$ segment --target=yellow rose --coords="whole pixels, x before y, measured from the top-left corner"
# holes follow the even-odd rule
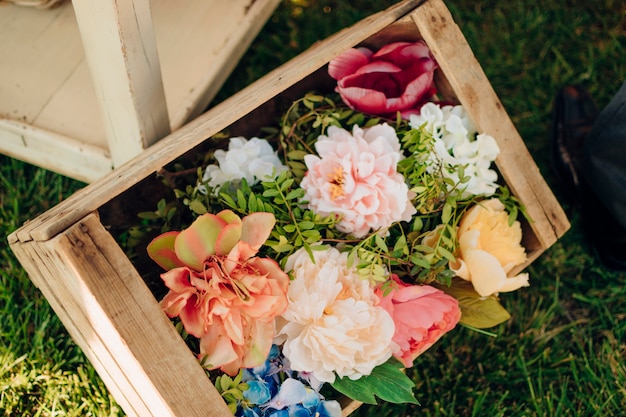
[[[526,259],[526,251],[521,245],[522,232],[520,223],[516,220],[512,225],[508,225],[508,215],[502,203],[497,199],[490,199],[475,205],[466,212],[460,222],[457,234],[460,252],[456,262],[451,263],[451,268],[459,277],[471,282],[476,292],[482,296],[488,296],[498,292],[514,291],[524,286],[529,286],[527,272],[511,277],[507,275],[516,266],[522,264]]]

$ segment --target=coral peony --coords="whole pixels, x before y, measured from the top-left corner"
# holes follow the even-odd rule
[[[218,368],[231,375],[236,374],[240,368],[248,368],[262,364],[269,353],[275,333],[275,317],[283,312],[287,306],[286,294],[289,278],[274,260],[254,256],[268,237],[275,222],[274,215],[267,213],[253,213],[241,219],[231,211],[226,210],[216,214],[206,214],[197,218],[190,227],[180,232],[169,232],[154,239],[147,248],[152,259],[168,271],[160,276],[170,290],[160,303],[169,317],[179,317],[187,332],[200,339],[200,355],[208,369]]]
[[[364,47],[349,49],[329,62],[329,75],[338,81],[336,90],[347,105],[356,110],[369,114],[395,117],[396,112],[402,112],[404,117],[418,111],[420,106],[437,92],[433,80],[437,65],[431,56],[429,49],[424,42],[397,42],[386,45],[375,53]]]
[[[375,292],[380,298],[379,306],[385,309],[392,317],[395,324],[395,332],[393,338],[393,355],[407,368],[412,366],[415,359],[445,334],[454,328],[460,319],[461,313],[457,300],[451,296],[433,287],[426,285],[408,285],[401,281],[397,276],[393,275],[395,286],[387,295],[383,295],[380,285]]]
[[[479,203],[468,210],[461,219],[457,233],[459,244],[460,255],[456,262],[452,263],[451,267],[459,277],[472,282],[474,288],[479,295],[486,296],[499,292],[513,291],[529,285],[527,272],[513,277],[507,276],[514,267],[523,263],[526,259],[526,254],[524,249],[521,245],[522,232],[520,223],[516,220],[512,225],[508,225],[508,215],[503,204],[497,199],[490,199]]]
[[[284,342],[283,353],[290,360],[292,370],[311,373],[318,381],[333,382],[336,376],[357,379],[372,372],[373,368],[387,361],[391,356],[391,341],[394,331],[393,319],[383,308],[376,306],[378,300],[367,279],[360,278],[354,267],[347,268],[347,254],[332,248],[321,250],[316,248],[313,261],[305,250],[301,249],[288,258],[286,268],[293,276],[288,292],[289,306],[278,321],[279,325],[277,342]]]
[[[385,123],[365,129],[354,126],[352,135],[347,130],[332,126],[328,128],[328,136],[320,136],[315,145],[318,155],[306,155],[305,162],[308,170],[300,185],[306,192],[305,199],[313,211],[324,216],[337,215],[340,219],[336,227],[342,232],[352,234],[356,237],[364,237],[369,231],[386,228],[398,221],[409,221],[416,211],[410,200],[410,192],[402,175],[397,172],[398,161],[402,158],[399,142],[394,129]]]

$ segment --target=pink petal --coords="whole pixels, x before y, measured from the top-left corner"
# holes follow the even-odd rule
[[[228,337],[222,326],[216,325],[210,327],[208,332],[201,337],[200,342],[200,357],[204,359],[205,366],[209,369],[223,368],[228,364],[238,360],[238,355],[233,346],[232,342]],[[235,369],[229,369],[229,375],[234,376],[239,370],[239,366]]]
[[[187,333],[196,337],[201,337],[205,332],[206,327],[205,316],[201,307],[202,304],[198,302],[198,296],[194,294],[193,296],[188,299],[186,304],[180,311],[178,315]]]
[[[274,320],[266,322],[256,320],[249,324],[252,331],[252,337],[246,353],[242,360],[242,367],[251,368],[262,364],[265,360],[270,351],[275,333],[275,329]]]
[[[242,223],[232,223],[225,226],[220,233],[217,239],[215,246],[215,254],[223,256],[226,255],[236,246],[240,239],[242,234]]]
[[[257,212],[248,215],[242,219],[242,226],[241,241],[248,243],[253,249],[258,250],[265,242],[270,235],[276,221],[275,216],[271,213],[261,212]]]
[[[197,218],[190,227],[180,232],[175,242],[175,250],[178,257],[184,264],[199,272],[203,269],[204,261],[211,255],[216,255],[215,248],[218,237],[222,230],[228,223],[216,215],[208,213]]]
[[[346,103],[353,108],[366,113],[377,114],[383,114],[387,112],[387,97],[381,92],[369,89],[357,87],[341,88],[338,87],[338,92]]]
[[[386,44],[379,49],[378,48],[377,52],[372,56],[379,59],[384,58],[390,55],[397,54],[397,52],[402,50],[406,48],[406,47],[415,43],[403,41],[395,42]]]
[[[395,64],[390,62],[384,61],[373,61],[361,67],[352,74],[348,75],[341,80],[342,83],[346,83],[352,77],[356,77],[360,75],[374,73],[396,73],[402,71],[402,68]]]
[[[175,292],[181,293],[187,291],[194,291],[194,288],[190,282],[191,276],[190,278],[191,272],[187,267],[180,267],[168,271],[160,275],[165,285],[171,290]]]
[[[329,62],[328,72],[331,77],[337,80],[341,79],[347,75],[354,73],[359,68],[369,62],[369,57],[373,54],[368,48],[353,48],[347,50]]]
[[[400,42],[387,45],[379,50],[373,57],[373,59],[379,59],[393,62],[403,67],[411,66],[416,60],[423,58],[430,58],[430,51],[426,44],[422,42],[408,43],[410,42]]]
[[[230,210],[223,210],[219,212],[216,216],[220,218],[229,224],[241,224],[242,220],[241,219],[237,214]]]
[[[387,112],[395,113],[397,111],[401,111],[415,106],[422,101],[426,93],[431,93],[430,87],[432,84],[434,73],[432,72],[424,72],[408,84],[404,92],[400,97],[387,99]]]
[[[171,231],[160,235],[153,239],[147,246],[147,250],[149,257],[165,270],[170,270],[184,265],[175,254],[174,247],[174,243],[176,238],[180,232],[176,231]]]

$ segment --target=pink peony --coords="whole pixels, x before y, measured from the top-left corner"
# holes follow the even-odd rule
[[[205,214],[196,219],[189,228],[179,232],[168,232],[154,239],[148,247],[149,256],[168,271],[161,275],[165,284],[170,290],[160,303],[169,317],[179,317],[187,332],[200,339],[200,356],[208,369],[219,369],[233,376],[242,368],[254,367],[263,363],[269,352],[275,333],[275,317],[283,313],[287,306],[288,276],[274,260],[254,256],[268,237],[276,220],[271,213],[254,213],[241,219],[231,211],[226,210],[216,214]]]
[[[397,112],[403,112],[403,117],[408,118],[409,114],[418,112],[420,106],[433,96],[436,92],[433,79],[437,64],[431,56],[429,49],[423,41],[417,42],[397,42],[386,45],[375,53],[366,48],[351,48],[330,61],[328,71],[330,76],[337,80],[336,90],[347,105],[356,110],[371,114],[394,117]]]
[[[320,136],[315,146],[318,155],[306,155],[305,160],[308,170],[300,185],[306,192],[304,199],[309,202],[309,207],[315,212],[324,216],[336,215],[340,219],[336,227],[342,232],[352,234],[356,237],[363,237],[370,231],[386,228],[399,221],[409,221],[416,210],[411,204],[409,189],[402,175],[397,172],[398,161],[402,158],[399,142],[394,129],[385,123],[364,130],[355,125],[352,134],[347,130],[332,126],[328,128],[328,136]]]
[[[426,285],[407,285],[396,276],[392,275],[396,285],[390,293],[384,297],[380,285],[375,292],[380,298],[379,306],[383,307],[392,317],[395,324],[395,332],[393,338],[393,355],[407,368],[412,366],[414,360],[431,346],[446,333],[454,328],[460,319],[461,312],[456,299],[433,287]]]

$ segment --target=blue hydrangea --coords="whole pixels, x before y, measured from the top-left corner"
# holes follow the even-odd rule
[[[277,346],[273,346],[267,359],[262,365],[244,370],[243,379],[248,385],[248,389],[243,392],[244,400],[239,405],[236,415],[243,417],[341,417],[341,408],[338,402],[325,400],[319,392],[321,385],[317,380],[311,380],[310,374],[300,374],[290,369],[288,360],[283,356]]]

